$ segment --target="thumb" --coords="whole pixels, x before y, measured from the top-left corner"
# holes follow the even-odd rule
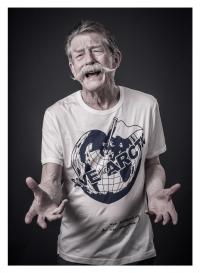
[[[168,189],[168,195],[170,196],[177,192],[181,187],[182,186],[178,183],[172,186]]]
[[[145,214],[150,215],[154,215],[154,212],[151,210],[146,209],[145,212]]]
[[[26,178],[26,183],[29,188],[33,191],[34,195],[36,195],[42,192],[42,191],[35,180],[33,178],[29,177]]]
[[[61,214],[64,210],[65,206],[68,201],[67,199],[64,199],[59,206],[60,207],[58,207],[51,213],[54,214]]]

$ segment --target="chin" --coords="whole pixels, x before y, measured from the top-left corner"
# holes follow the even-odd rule
[[[82,85],[83,89],[91,92],[96,91],[103,88],[105,84],[105,82],[100,80],[92,80],[88,81],[84,81]]]

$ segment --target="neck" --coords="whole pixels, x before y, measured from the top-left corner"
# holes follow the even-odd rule
[[[81,92],[82,96],[82,98],[87,105],[97,110],[106,110],[111,108],[119,101],[120,93],[119,87],[115,85],[114,85],[110,87],[104,87],[101,89],[92,91],[84,90],[84,88]]]

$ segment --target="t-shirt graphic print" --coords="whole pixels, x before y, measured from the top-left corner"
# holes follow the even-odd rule
[[[82,135],[74,147],[72,154],[72,165],[77,176],[73,181],[77,187],[81,187],[86,194],[97,201],[109,204],[114,202],[124,197],[130,190],[134,184],[140,167],[142,155],[142,148],[145,143],[143,128],[137,125],[127,125],[124,121],[120,120],[115,116],[108,134],[105,133],[100,130],[91,130]]]

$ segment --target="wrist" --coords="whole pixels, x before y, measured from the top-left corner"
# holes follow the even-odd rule
[[[148,200],[150,200],[163,190],[164,190],[164,187],[158,187],[155,189],[156,188],[147,190],[147,196]]]
[[[58,188],[50,187],[50,186],[43,183],[42,183],[38,185],[40,186],[39,187],[47,194],[48,194],[49,198],[53,201],[52,202],[59,206],[60,202],[61,204],[62,199],[62,195],[61,190],[56,189]]]

